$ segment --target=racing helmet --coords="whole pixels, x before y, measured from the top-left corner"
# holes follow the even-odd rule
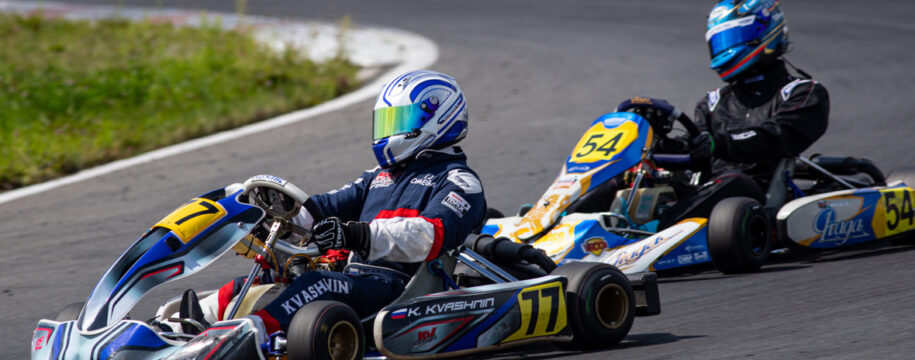
[[[468,112],[463,93],[454,78],[438,72],[426,70],[419,70],[402,74],[383,86],[374,106],[373,123],[373,152],[381,168],[390,167],[412,158],[421,151],[430,148],[441,148],[458,142],[467,135]]]
[[[718,2],[708,15],[705,39],[708,44],[711,59],[710,68],[718,73],[720,78],[726,82],[737,79],[754,67],[774,61],[788,49],[788,28],[778,0],[724,0]]]

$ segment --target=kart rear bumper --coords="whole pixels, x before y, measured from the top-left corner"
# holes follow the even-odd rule
[[[657,274],[653,272],[641,272],[643,273],[626,274],[633,288],[636,300],[636,316],[648,316],[660,314],[661,310],[658,287]]]

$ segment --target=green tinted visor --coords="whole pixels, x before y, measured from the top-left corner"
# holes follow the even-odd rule
[[[396,135],[412,132],[416,129],[421,128],[424,122],[424,117],[430,115],[421,109],[419,102],[414,104],[394,107],[387,107],[374,110],[373,123],[373,140],[376,140]]]

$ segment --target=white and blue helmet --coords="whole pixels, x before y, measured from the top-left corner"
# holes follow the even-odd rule
[[[456,81],[448,75],[428,70],[419,70],[403,74],[383,86],[374,106],[373,127],[373,151],[381,167],[386,168],[412,158],[421,151],[430,148],[439,148],[458,142],[467,135],[468,113],[465,98]]]

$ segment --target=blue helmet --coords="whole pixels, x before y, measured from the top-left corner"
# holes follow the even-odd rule
[[[460,87],[452,77],[438,72],[426,70],[419,70],[403,74],[384,85],[376,101],[373,118],[373,151],[380,166],[384,168],[392,166],[412,158],[421,151],[430,148],[439,148],[458,142],[466,136],[468,120],[467,105]]]
[[[708,15],[706,37],[711,57],[710,68],[718,73],[723,81],[730,82],[758,65],[768,63],[776,59],[786,51],[788,43],[788,28],[777,0],[724,0],[718,2]]]

